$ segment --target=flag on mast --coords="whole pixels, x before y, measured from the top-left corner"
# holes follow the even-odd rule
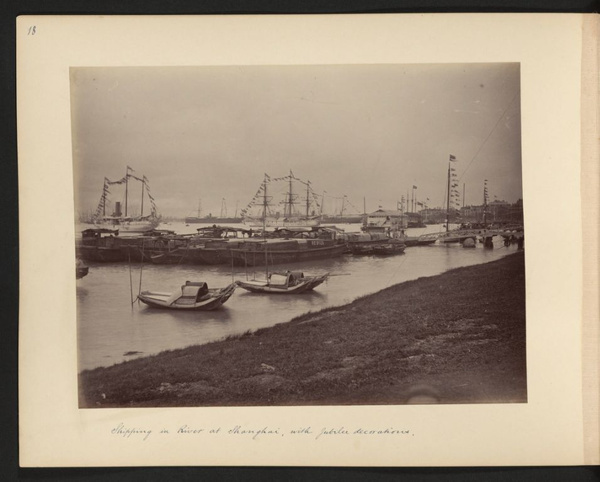
[[[456,161],[456,157],[454,155],[450,155],[449,157],[449,161],[454,162]]]

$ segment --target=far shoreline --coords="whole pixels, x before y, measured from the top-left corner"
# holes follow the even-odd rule
[[[348,304],[305,314],[283,323],[223,340],[160,353],[107,367],[85,370],[79,374],[80,408],[115,407],[317,405],[432,403],[523,403],[527,401],[525,351],[525,280],[523,251],[489,263],[450,270],[442,274],[401,283],[355,300]]]

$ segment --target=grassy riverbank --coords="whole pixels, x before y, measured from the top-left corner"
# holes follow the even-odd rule
[[[171,351],[103,368],[81,372],[80,379],[80,407],[295,405],[336,404],[400,404],[418,400],[457,403],[526,402],[525,307],[524,254],[520,252],[491,263],[453,270],[438,276],[423,278],[397,285],[342,306],[304,315],[289,322],[218,342]]]

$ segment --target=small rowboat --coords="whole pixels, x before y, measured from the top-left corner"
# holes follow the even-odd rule
[[[236,284],[242,288],[254,293],[277,294],[296,294],[310,291],[327,280],[329,274],[317,276],[307,276],[306,278],[302,272],[295,272],[288,271],[284,272],[276,272],[269,274],[267,280],[236,281]]]
[[[207,283],[203,282],[194,282],[186,281],[186,284],[182,286],[180,290],[174,293],[166,293],[147,291],[142,291],[138,296],[139,300],[151,307],[158,308],[186,310],[199,310],[204,311],[213,310],[218,308],[227,301],[236,289],[236,284],[233,283],[224,288],[213,289],[209,289]]]
[[[80,259],[77,259],[76,264],[76,279],[80,279],[86,276],[87,275],[89,271],[89,267],[84,264]]]

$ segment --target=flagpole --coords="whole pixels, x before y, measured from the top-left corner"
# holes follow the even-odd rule
[[[450,193],[450,189],[451,169],[451,164],[449,160],[448,169],[448,183],[447,200],[447,204],[446,225],[446,232],[450,231],[449,230],[449,209]]]
[[[108,188],[107,185],[107,180],[106,176],[104,180],[103,197],[102,203],[103,205],[103,217],[107,216],[106,215],[105,209],[106,207],[106,192]]]
[[[144,192],[145,180],[145,176],[143,176],[142,179],[142,184],[141,203],[141,217],[143,217],[144,198]]]
[[[265,271],[266,280],[268,280],[268,255],[267,251],[266,228],[266,224],[267,202],[267,175],[265,174],[264,182],[263,197],[263,234],[265,257],[265,267],[266,273]]]
[[[127,217],[128,213],[128,186],[129,170],[129,166],[127,166],[126,173],[126,178],[125,176],[126,183],[126,187],[125,206],[125,217]]]
[[[306,216],[308,219],[309,215],[310,207],[309,191],[310,185],[310,181],[307,181],[306,206]]]
[[[484,208],[483,217],[484,229],[488,228],[487,227],[487,180],[488,179],[484,180]]]

